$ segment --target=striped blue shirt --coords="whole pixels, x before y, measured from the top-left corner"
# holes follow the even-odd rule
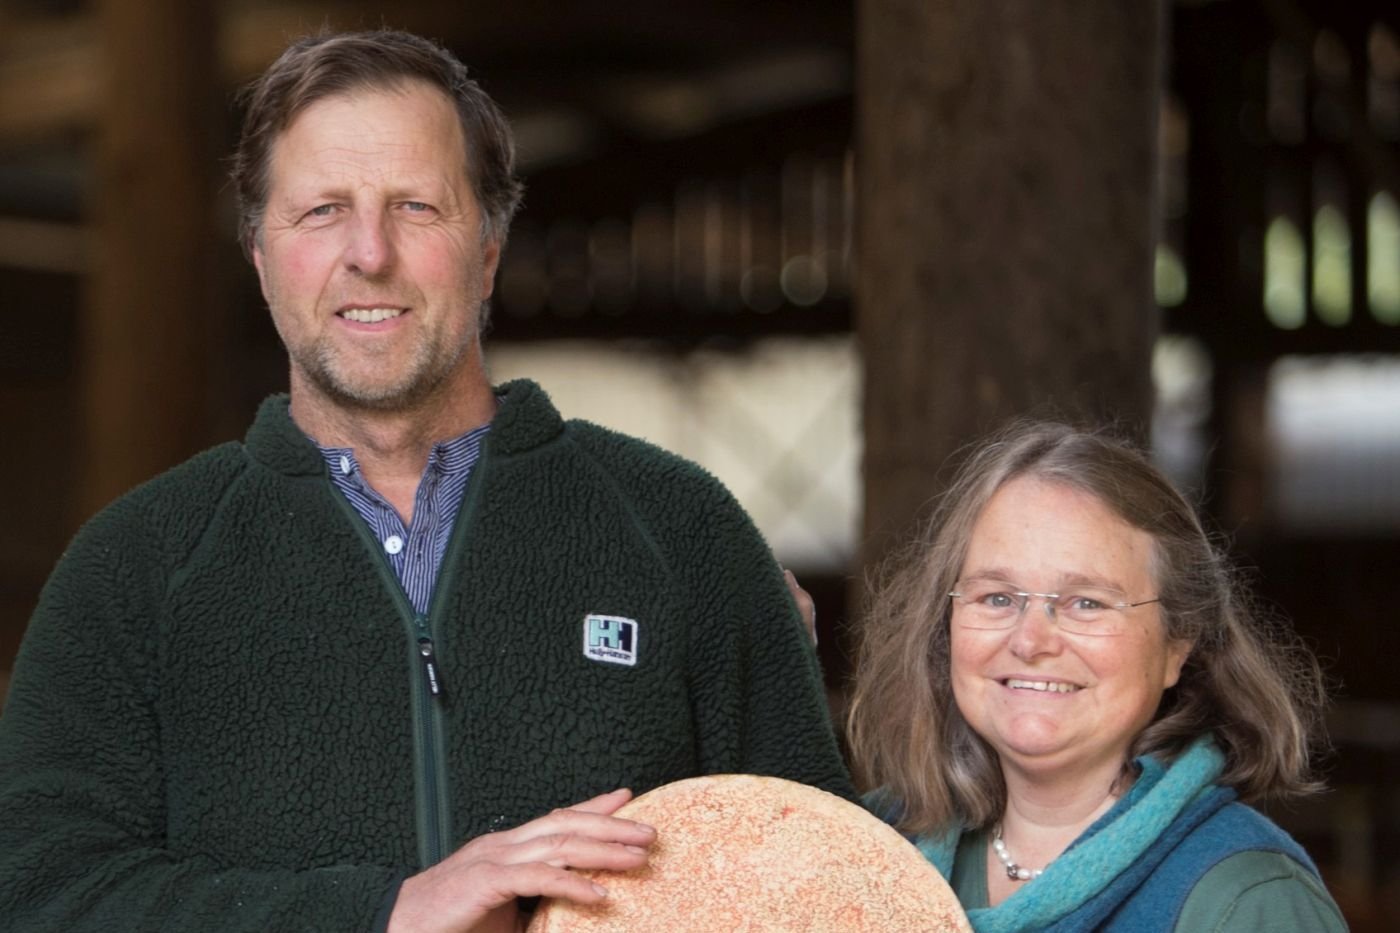
[[[479,457],[481,445],[490,427],[489,423],[450,440],[434,444],[416,492],[411,527],[406,527],[395,509],[366,482],[351,448],[318,447],[328,464],[331,480],[369,527],[382,546],[411,604],[418,613],[426,615],[439,571],[470,474]]]

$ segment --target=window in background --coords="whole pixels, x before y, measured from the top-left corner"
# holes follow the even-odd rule
[[[844,571],[853,557],[859,514],[860,435],[858,430],[859,360],[849,337],[816,338],[774,338],[756,342],[739,351],[703,349],[684,354],[669,353],[648,344],[631,345],[577,341],[531,344],[494,344],[489,355],[494,382],[525,375],[541,383],[565,417],[577,417],[646,439],[695,461],[717,476],[746,508],[782,563],[799,570]]]
[[[1211,410],[1213,367],[1208,351],[1197,338],[1178,335],[1165,335],[1158,340],[1154,349],[1152,369],[1156,395],[1151,433],[1154,460],[1179,488],[1194,493],[1201,492],[1208,445],[1206,431]]]
[[[1285,357],[1274,364],[1268,378],[1266,409],[1270,453],[1270,506],[1276,522],[1287,530],[1308,533],[1392,533],[1400,523],[1400,359],[1389,357]]]
[[[1400,325],[1400,213],[1395,198],[1383,191],[1372,196],[1368,209],[1367,227],[1368,249],[1368,275],[1367,292],[1372,314],[1379,322],[1389,325]]]

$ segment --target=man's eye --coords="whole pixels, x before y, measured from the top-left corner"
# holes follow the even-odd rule
[[[330,216],[336,209],[336,205],[332,204],[323,204],[315,207],[307,212],[307,216],[312,217],[323,217]]]
[[[401,204],[405,209],[411,212],[427,212],[432,210],[431,206],[423,202],[412,201],[408,201]]]

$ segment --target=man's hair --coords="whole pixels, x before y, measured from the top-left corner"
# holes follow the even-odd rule
[[[483,215],[483,237],[504,244],[524,188],[514,174],[515,148],[511,128],[495,103],[467,73],[467,69],[451,52],[426,39],[400,31],[380,30],[304,37],[290,45],[270,67],[239,94],[245,113],[240,140],[232,160],[231,175],[235,185],[239,209],[240,241],[249,252],[261,229],[269,185],[269,162],[273,143],[304,110],[322,99],[363,90],[396,89],[420,81],[443,92],[456,108],[467,154],[466,172]]]
[[[1031,477],[1091,494],[1124,521],[1153,539],[1153,570],[1166,637],[1194,644],[1176,685],[1167,691],[1150,724],[1131,742],[1124,765],[1147,753],[1170,763],[1198,736],[1212,734],[1227,759],[1220,783],[1235,788],[1245,802],[1298,795],[1318,790],[1309,768],[1326,696],[1318,663],[1291,633],[1255,612],[1223,555],[1203,529],[1195,510],[1139,449],[1109,435],[1059,424],[1022,420],[972,449],[926,528],[910,549],[887,562],[864,621],[847,732],[857,772],[868,787],[880,787],[902,808],[901,829],[915,833],[943,831],[955,824],[982,828],[1001,818],[1007,793],[995,750],[971,729],[957,707],[952,691],[950,647],[951,592],[963,566],[973,527],[993,495],[1014,478]]]

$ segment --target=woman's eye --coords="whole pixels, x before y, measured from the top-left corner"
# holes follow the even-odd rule
[[[1010,608],[1014,602],[1010,595],[1006,593],[996,592],[987,595],[983,598],[982,602],[986,605],[993,608]]]
[[[1106,609],[1106,605],[1098,600],[1087,596],[1071,597],[1069,604],[1071,609],[1080,612],[1091,612]]]

